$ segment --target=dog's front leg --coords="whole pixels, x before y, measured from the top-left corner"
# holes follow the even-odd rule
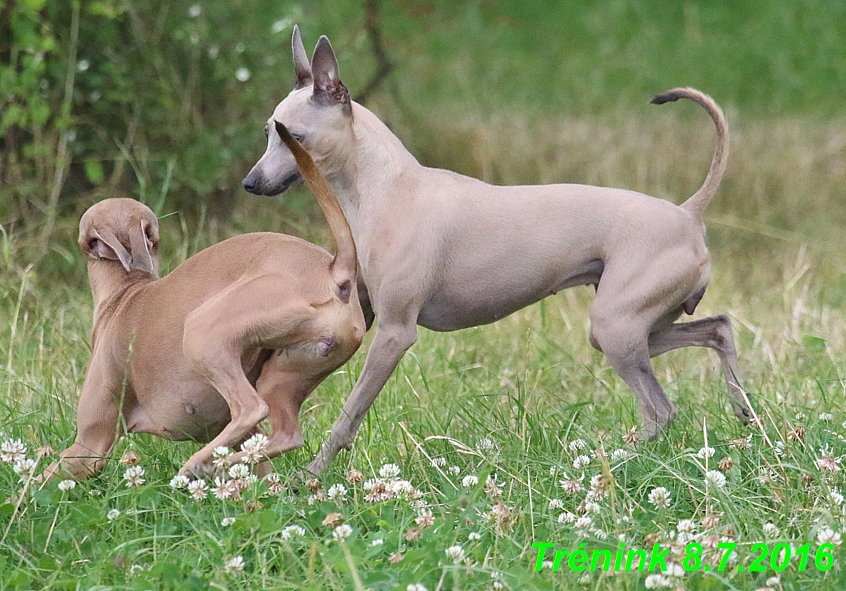
[[[86,374],[86,378],[81,391],[77,414],[77,434],[74,444],[60,454],[60,459],[49,466],[42,475],[46,479],[61,477],[85,478],[95,476],[101,472],[118,434],[120,414],[119,401],[114,398],[114,392],[120,388],[120,379],[110,366],[107,356],[96,350]]]
[[[382,318],[370,348],[361,374],[333,427],[328,439],[317,456],[305,470],[318,476],[342,448],[349,448],[364,416],[396,367],[405,351],[415,343],[417,338],[416,317],[401,323],[392,323]]]

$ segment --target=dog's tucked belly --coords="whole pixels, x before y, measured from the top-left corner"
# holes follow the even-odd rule
[[[525,307],[567,288],[579,285],[595,285],[599,283],[604,267],[602,261],[594,259],[557,276],[549,277],[535,277],[531,280],[515,282],[509,277],[492,277],[484,281],[454,282],[450,285],[445,285],[423,306],[418,317],[418,324],[434,331],[452,331],[495,322]]]

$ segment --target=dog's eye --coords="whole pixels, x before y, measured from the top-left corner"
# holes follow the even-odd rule
[[[96,238],[91,238],[87,244],[89,250],[94,250],[96,247],[98,243],[98,239]]]
[[[292,137],[301,143],[304,142],[305,138],[305,136],[301,134],[291,133]]]

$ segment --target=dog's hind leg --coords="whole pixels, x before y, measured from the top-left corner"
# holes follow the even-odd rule
[[[263,455],[265,460],[269,460],[283,453],[301,447],[304,442],[299,420],[299,414],[302,404],[308,396],[325,378],[327,374],[315,376],[296,371],[289,371],[276,362],[279,357],[285,355],[285,351],[278,351],[265,364],[256,385],[257,393],[269,407],[268,421],[270,422],[271,432]],[[232,463],[239,463],[244,456],[244,452],[237,452],[232,459]]]
[[[692,346],[712,348],[719,357],[735,414],[744,424],[748,424],[753,416],[748,395],[741,387],[737,365],[737,356],[729,318],[725,314],[690,322],[673,324],[649,335],[649,353],[651,358],[675,349]]]
[[[653,439],[677,417],[677,409],[667,397],[654,374],[649,359],[649,351],[646,332],[633,333],[625,323],[607,322],[592,320],[591,333],[591,340],[604,354],[613,368],[633,391],[639,404],[642,419],[641,434],[644,439]]]
[[[282,349],[310,340],[317,341],[319,337],[310,334],[310,321],[313,316],[310,304],[295,294],[281,293],[279,277],[265,275],[236,283],[223,290],[189,314],[185,322],[183,341],[183,352],[196,371],[218,390],[229,406],[231,419],[224,429],[206,446],[192,456],[182,468],[181,473],[200,475],[209,471],[213,450],[218,447],[231,447],[246,438],[269,413],[269,406],[253,388],[243,370],[241,359],[244,350],[251,347]],[[262,298],[255,297],[257,293],[273,294]]]

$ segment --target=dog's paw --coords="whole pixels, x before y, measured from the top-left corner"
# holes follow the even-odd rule
[[[210,460],[192,457],[183,465],[178,474],[186,477],[190,480],[201,480],[213,476],[214,470]]]
[[[654,421],[647,421],[643,423],[638,431],[639,440],[644,441],[652,441],[657,439],[663,430],[659,424]]]

